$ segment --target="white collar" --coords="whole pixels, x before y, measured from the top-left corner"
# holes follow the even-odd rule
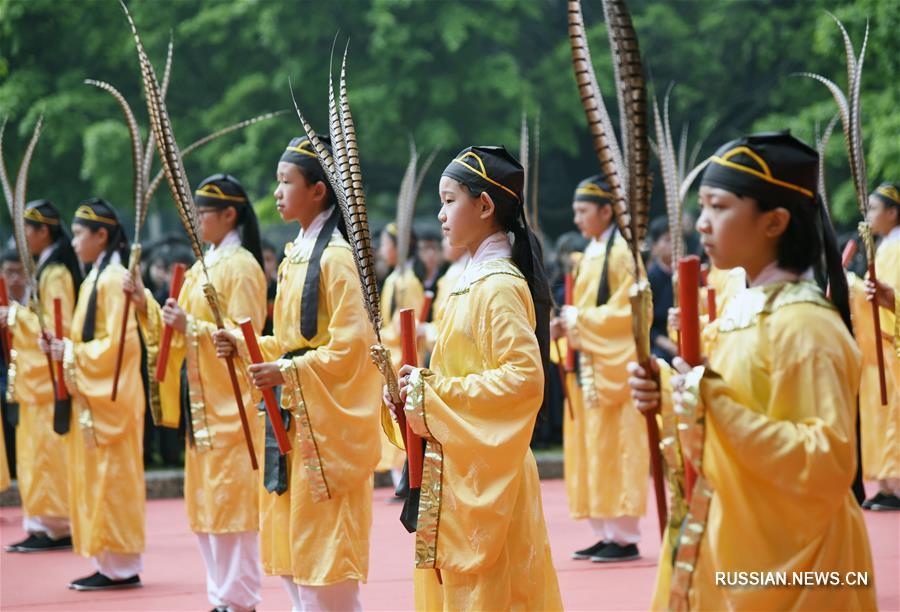
[[[108,251],[103,251],[93,267],[94,270],[99,270],[105,259]],[[121,264],[121,257],[118,251],[113,251],[110,260],[110,264]]]
[[[512,255],[511,245],[507,233],[500,231],[490,236],[483,241],[476,250],[475,254],[468,261],[464,271],[460,276],[454,288],[454,291],[467,287],[475,278],[478,272],[478,267],[482,264],[499,259],[510,258]]]
[[[37,268],[40,268],[49,258],[55,250],[56,244],[54,243],[49,245],[43,249],[38,259],[37,264]]]
[[[232,229],[220,242],[218,245],[210,245],[204,257],[204,261],[208,266],[213,264],[221,258],[223,253],[233,247],[241,245],[241,238],[239,233],[236,229]]]
[[[601,235],[599,238],[592,239],[586,248],[584,254],[585,257],[595,257],[605,252],[607,242],[610,240],[615,228],[614,222],[613,220],[605,231]]]
[[[325,224],[336,211],[336,206],[332,206],[317,215],[307,228],[301,228],[288,254],[289,256],[300,255],[307,256],[311,255],[315,243]],[[338,232],[337,226],[334,231]]]
[[[884,237],[881,244],[889,244],[895,242],[900,241],[900,224],[898,224]]]

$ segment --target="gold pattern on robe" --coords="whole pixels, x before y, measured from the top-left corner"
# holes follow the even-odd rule
[[[574,518],[612,518],[624,516],[643,516],[646,505],[649,453],[644,419],[633,406],[627,384],[627,363],[636,359],[629,294],[634,281],[632,258],[626,242],[620,235],[614,233],[614,242],[609,253],[608,278],[610,291],[607,303],[597,306],[597,299],[606,253],[606,242],[599,243],[581,258],[575,271],[573,305],[578,308],[577,324],[568,332],[571,345],[579,351],[579,387],[569,389],[573,405],[579,411],[574,420],[564,419],[564,449],[566,486],[570,515]]]
[[[868,609],[876,607],[871,556],[862,513],[850,490],[855,471],[854,405],[860,358],[855,343],[835,310],[812,282],[797,282],[747,289],[730,300],[719,320],[705,331],[710,366],[700,380],[697,407],[688,402],[679,419],[686,427],[679,430],[688,460],[698,459],[702,448],[702,463],[672,580],[673,607],[677,609]],[[750,588],[715,584],[716,572],[786,572],[805,571],[868,572],[870,585],[822,589],[793,586]]]
[[[73,444],[73,458],[69,466],[71,523],[74,551],[86,557],[105,552],[135,554],[144,551],[144,509],[145,491],[142,448],[143,444],[144,390],[140,370],[140,344],[135,318],[128,319],[117,400],[110,399],[121,324],[125,305],[122,284],[126,271],[119,263],[111,262],[105,267],[97,282],[95,339],[85,342],[81,338],[88,302],[97,272],[95,267],[82,284],[72,321],[71,346],[68,352],[76,382],[69,390],[73,397],[73,410],[77,410],[79,427],[85,436],[85,444]]]
[[[534,331],[534,310],[527,283],[510,259],[486,261],[470,271],[470,284],[449,297],[441,322],[432,360],[433,374],[417,368],[412,403],[405,408],[414,428],[424,427],[427,438],[416,542],[416,566],[441,568],[443,585],[429,579],[416,581],[416,602],[443,600],[444,609],[561,609],[561,602],[543,516],[536,465],[528,444],[543,392],[543,373]]]
[[[284,359],[279,361],[281,372],[285,382],[282,388],[281,408],[288,411],[293,410],[297,431],[297,436],[299,443],[299,451],[302,456],[313,502],[322,502],[331,498],[314,434],[310,421],[298,373],[293,361]]]
[[[260,487],[260,554],[265,573],[272,575],[291,575],[296,584],[319,586],[350,580],[365,580],[368,572],[369,538],[372,519],[372,473],[379,458],[379,419],[382,379],[369,357],[369,348],[375,341],[359,292],[359,278],[350,246],[336,233],[322,253],[316,335],[311,340],[303,337],[300,330],[303,292],[309,257],[289,244],[278,272],[278,290],[274,306],[274,335],[261,337],[259,341],[264,360],[275,363],[287,353],[309,348],[305,353],[292,358],[291,392],[302,388],[302,395],[282,404],[296,417],[304,412],[310,431],[308,440],[294,417],[289,432],[294,444],[288,463],[288,491],[279,496]],[[319,461],[307,463],[307,457],[313,457],[310,441],[314,440]],[[321,483],[325,482],[329,498],[322,495]]]

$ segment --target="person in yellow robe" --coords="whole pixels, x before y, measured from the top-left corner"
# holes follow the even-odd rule
[[[750,287],[731,297],[720,317],[703,331],[706,364],[692,369],[676,358],[677,374],[667,382],[672,394],[662,398],[663,419],[674,411],[684,461],[694,466],[697,476],[683,524],[669,527],[661,555],[653,608],[774,610],[876,609],[872,558],[862,512],[851,488],[857,469],[855,410],[861,356],[850,332],[848,294],[836,242],[821,198],[817,194],[818,153],[786,132],[755,134],[727,143],[716,152],[703,176],[700,197],[702,213],[696,224],[711,262],[720,269],[743,267]],[[629,383],[639,411],[660,409],[660,389],[643,369],[631,362]],[[806,276],[825,257],[832,301]],[[664,383],[670,372],[654,361],[654,369],[662,369]]]
[[[448,239],[445,235],[442,241],[443,258],[450,263],[443,275],[438,279],[432,309],[432,320],[422,324],[420,334],[424,339],[425,348],[427,353],[432,353],[437,337],[438,323],[443,315],[447,303],[456,283],[463,273],[471,258],[465,248],[451,246]]]
[[[391,222],[385,228],[380,235],[379,255],[391,269],[381,289],[380,299],[383,322],[381,332],[382,343],[390,352],[395,371],[402,365],[402,353],[399,311],[406,308],[414,308],[417,319],[425,300],[425,290],[420,275],[422,266],[415,257],[411,257],[403,265],[399,265],[397,248],[398,236],[398,224]],[[376,468],[377,472],[390,472],[395,489],[401,486],[403,468],[406,457],[404,450],[393,444],[386,434],[380,437],[381,451],[381,458]],[[410,237],[410,253],[416,253],[416,237],[414,231]],[[420,363],[424,357],[424,353],[420,352]],[[399,492],[395,500],[402,501]]]
[[[550,296],[539,245],[525,219],[522,201],[523,168],[503,147],[476,147],[465,148],[444,170],[439,187],[442,205],[438,218],[452,245],[465,247],[472,257],[449,297],[441,319],[430,370],[405,366],[399,372],[406,421],[426,443],[416,534],[415,602],[417,610],[558,610],[562,605],[544,519],[536,463],[528,444],[545,393],[544,374],[548,362]],[[385,387],[385,403],[391,404]]]
[[[18,425],[16,429],[16,455],[17,477],[23,512],[23,529],[28,537],[5,548],[10,552],[34,552],[71,548],[67,467],[74,435],[70,435],[71,400],[57,400],[46,357],[38,343],[41,332],[41,323],[33,302],[29,305],[13,305],[8,309],[0,307],[0,332],[7,329],[11,333],[13,349],[9,366],[7,395],[10,402],[18,405]],[[60,300],[63,334],[67,335],[82,275],[66,228],[62,225],[58,210],[48,200],[35,200],[25,206],[25,236],[28,250],[36,259],[37,291],[47,333],[55,333],[54,301]]]
[[[900,352],[900,322],[900,302],[895,298],[900,288],[900,187],[891,183],[883,183],[869,197],[868,220],[875,235],[882,238],[876,252],[875,262],[887,399],[887,404],[882,406],[871,301],[876,297],[876,284],[870,280],[862,281],[851,274],[851,305],[853,313],[855,334],[859,342],[863,358],[863,373],[860,385],[860,400],[863,470],[866,477],[878,481],[879,491],[862,506],[875,511],[900,511]]]
[[[87,591],[139,587],[144,543],[145,486],[142,454],[143,418],[147,399],[141,372],[141,345],[136,317],[128,317],[116,401],[111,399],[120,332],[127,297],[122,293],[123,277],[128,273],[123,264],[128,254],[126,234],[113,207],[103,199],[94,198],[81,202],[76,210],[72,225],[74,249],[80,261],[93,267],[81,286],[72,320],[70,338],[53,340],[51,350],[54,359],[63,359],[66,383],[73,400],[73,420],[77,420],[72,456],[68,469],[70,506],[73,547],[76,553],[92,558],[96,573],[69,583],[71,589]]]
[[[188,271],[177,302],[171,298],[161,307],[138,278],[126,277],[125,291],[132,295],[147,346],[149,370],[155,374],[163,327],[168,323],[174,331],[164,379],[158,386],[161,408],[158,420],[167,427],[178,427],[182,393],[186,393],[189,413],[184,416],[188,433],[185,457],[185,501],[191,530],[195,532],[207,572],[207,594],[210,603],[217,609],[241,612],[252,610],[261,601],[261,573],[258,549],[258,473],[253,470],[230,377],[225,364],[217,358],[212,334],[217,327],[204,292],[205,279],[200,261]],[[257,220],[248,195],[237,179],[227,174],[216,174],[202,181],[193,196],[199,215],[201,239],[211,246],[203,258],[226,322],[233,327],[238,320],[249,317],[259,333],[266,319],[266,281],[262,266],[261,243]],[[245,376],[238,377],[254,445],[260,445],[262,430]],[[187,388],[182,390],[181,365],[185,364]]]
[[[274,313],[274,335],[258,339],[265,363],[249,366],[253,384],[260,390],[279,386],[281,410],[292,446],[289,456],[280,457],[274,438],[267,435],[264,479],[260,494],[260,531],[262,564],[267,575],[281,575],[295,610],[360,610],[359,582],[367,579],[372,508],[373,471],[379,458],[380,374],[370,360],[369,349],[375,338],[360,296],[359,278],[335,197],[307,137],[291,139],[277,166],[276,206],[283,220],[299,222],[301,229],[295,241],[286,246],[286,255],[279,267]],[[250,359],[243,338],[234,332],[216,333],[220,354],[231,354],[235,346],[245,362]]]
[[[578,353],[578,386],[567,389],[573,410],[564,416],[564,444],[565,478],[571,516],[576,519],[587,519],[597,542],[572,554],[574,559],[589,559],[595,562],[615,562],[639,559],[639,519],[645,512],[649,466],[646,426],[644,420],[633,408],[629,395],[626,366],[635,356],[629,291],[634,281],[634,265],[627,244],[616,229],[610,189],[601,175],[584,179],[576,188],[573,200],[574,222],[583,236],[590,241],[574,271],[573,305],[565,306],[556,322]]]
[[[0,491],[8,489],[11,485],[11,477],[15,476],[15,428],[17,424],[19,407],[15,403],[7,402],[6,391],[8,369],[7,358],[5,351],[8,347],[4,344],[4,351],[0,353],[0,364],[3,368],[0,372],[0,406],[2,406],[2,442],[2,455],[0,455]],[[0,256],[0,277],[5,281],[7,293],[4,297],[11,303],[25,304],[28,300],[28,288],[26,275],[24,267],[19,258],[15,248],[4,250]],[[7,334],[8,330],[0,329],[5,344],[8,339]]]

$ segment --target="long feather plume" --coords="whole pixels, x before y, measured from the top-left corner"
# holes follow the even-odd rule
[[[142,220],[145,214],[146,201],[144,197],[144,193],[146,180],[143,174],[144,163],[140,130],[132,110],[123,95],[113,86],[106,82],[86,78],[85,83],[99,88],[111,94],[118,104],[124,116],[125,122],[129,132],[131,141],[133,172],[133,182],[135,214],[135,240],[137,242]]]
[[[3,155],[3,136],[5,132],[5,128],[7,123],[7,118],[5,116],[0,126],[0,183],[2,183],[2,188],[7,205],[8,211],[12,220],[14,196],[13,190],[10,181],[6,168],[6,164]]]
[[[830,212],[830,206],[827,193],[826,178],[826,167],[825,163],[826,157],[827,147],[839,117],[836,113],[826,126],[825,130],[820,135],[818,132],[818,124],[816,128],[816,146],[819,157],[819,168],[817,184],[817,190],[822,200],[826,210]]]
[[[663,182],[667,216],[672,244],[672,257],[674,262],[678,262],[684,252],[683,238],[678,230],[681,226],[682,208],[682,202],[679,196],[678,167],[678,161],[674,152],[670,147],[671,139],[671,132],[668,120],[668,111],[661,115],[657,102],[654,98],[653,105],[656,136],[656,150],[660,165]],[[668,93],[665,98],[664,105],[668,107],[669,98]]]
[[[630,213],[630,225],[633,238],[632,251],[636,263],[640,256],[639,245],[644,240],[649,224],[650,190],[648,129],[646,91],[638,42],[627,7],[622,0],[604,0],[603,4],[614,52],[614,61],[619,70],[616,74],[617,89],[624,97],[625,131],[622,137],[626,145],[622,148],[626,152],[627,200]]]
[[[270,119],[280,116],[289,112],[288,110],[280,110],[278,111],[266,113],[228,126],[205,136],[193,142],[181,151],[181,157],[184,159],[196,150],[217,139],[233,132]],[[150,201],[165,177],[164,171],[160,170],[149,183],[146,188],[145,199],[148,203]],[[146,216],[146,207],[143,214]]]
[[[199,225],[191,192],[165,104],[161,97],[159,86],[154,70],[146,54],[135,24],[125,4],[120,0],[133,34],[138,53],[150,121],[154,139],[173,198],[196,258],[202,262],[203,256],[198,227]]]
[[[418,156],[415,144],[410,137],[409,148],[409,161],[403,175],[398,196],[396,221],[397,231],[397,268],[402,271],[406,269],[409,255],[415,210],[415,199],[411,197],[416,177]]]
[[[521,115],[520,136],[519,160],[523,168],[523,203],[525,207],[526,218],[530,226],[534,222],[530,219],[529,196],[530,159],[529,146],[529,134],[527,113],[523,110]]]
[[[530,220],[533,230],[540,235],[539,200],[539,170],[540,148],[540,115],[538,112],[535,117],[534,130],[534,147],[533,158],[531,166],[531,187],[530,196],[531,209]]]
[[[625,239],[631,241],[632,237],[630,214],[626,202],[626,195],[623,185],[625,174],[620,150],[595,76],[585,29],[580,0],[568,0],[568,14],[569,36],[575,74],[593,143],[601,168],[609,183],[613,197],[613,205],[619,230]]]

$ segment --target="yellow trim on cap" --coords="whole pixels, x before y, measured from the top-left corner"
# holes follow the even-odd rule
[[[881,186],[876,189],[876,193],[877,193],[893,201],[898,204],[900,204],[900,192],[897,188],[890,186]]]
[[[75,211],[75,218],[77,218],[106,224],[116,226],[118,225],[118,221],[112,218],[100,216],[95,213],[92,208],[86,205],[82,205]]]
[[[212,183],[200,187],[195,193],[195,195],[207,197],[207,198],[246,203],[247,199],[242,196],[234,196],[225,194],[219,186]]]
[[[800,186],[774,178],[767,163],[756,153],[746,146],[741,146],[731,149],[722,156],[711,156],[711,161],[726,167],[750,174],[772,184],[790,189],[801,193],[811,198],[815,196],[813,192]],[[740,153],[744,153],[753,159],[760,167],[762,171],[758,170],[730,161],[730,158]]]
[[[317,157],[317,155],[311,147],[312,145],[311,141],[307,139],[298,146],[288,146],[285,151],[290,151],[305,155],[312,157]]]
[[[588,195],[612,199],[613,197],[611,193],[604,190],[594,183],[590,183],[583,187],[578,187],[576,190],[576,195]]]
[[[490,183],[502,189],[507,192],[518,200],[519,200],[519,196],[513,191],[507,187],[492,179],[487,174],[483,161],[477,154],[470,150],[459,158],[456,158],[452,161],[462,165],[474,173]],[[474,158],[477,162],[481,170],[479,170],[464,161],[468,157]]]
[[[24,216],[25,219],[48,225],[57,226],[59,225],[59,220],[45,216],[36,208],[25,209]]]

